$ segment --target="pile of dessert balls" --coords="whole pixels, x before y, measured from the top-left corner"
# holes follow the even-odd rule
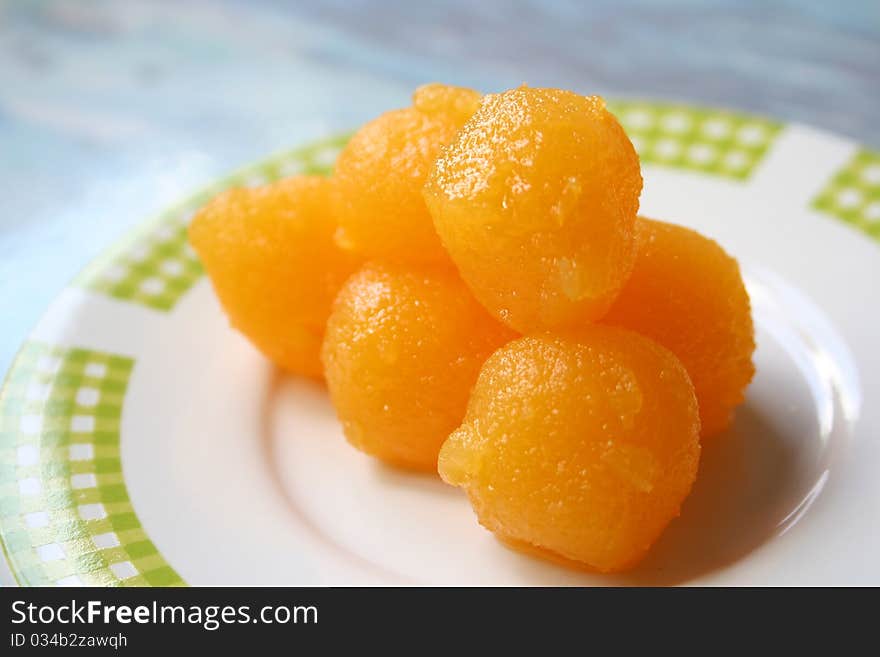
[[[546,556],[605,573],[636,565],[679,510],[696,477],[702,441],[726,429],[752,375],[754,343],[750,304],[737,263],[715,242],[691,230],[637,216],[642,182],[639,160],[631,142],[602,99],[557,89],[523,87],[483,96],[472,90],[432,83],[415,90],[412,106],[384,114],[360,128],[340,154],[331,177],[296,176],[263,187],[225,191],[195,215],[189,234],[231,323],[282,369],[324,380],[348,441],[362,451],[396,466],[438,472],[444,481],[466,490],[480,523],[503,540]]]

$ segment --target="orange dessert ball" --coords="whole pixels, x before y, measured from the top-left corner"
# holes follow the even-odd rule
[[[471,396],[464,423],[445,442],[439,456],[439,472],[446,482],[465,489],[481,524],[506,541],[534,546],[537,550],[605,572],[622,570],[637,564],[679,510],[695,479],[700,453],[698,408],[692,385],[683,366],[670,352],[643,336],[618,328],[594,325],[576,333],[552,333],[520,338],[499,349],[484,364]]]
[[[271,360],[286,370],[315,377],[321,376],[320,349],[325,325],[336,291],[359,264],[352,256],[341,251],[333,241],[335,226],[328,211],[330,182],[325,178],[301,176],[287,179],[265,187],[232,189],[221,194],[196,214],[189,229],[189,239],[204,265],[231,323]]]
[[[624,131],[599,97],[587,97],[563,90],[521,87],[504,93],[485,96],[479,108],[437,160],[423,192],[439,236],[469,287],[491,313],[523,333],[601,318],[626,280],[634,258],[634,226],[642,183],[638,157]]]
[[[470,391],[482,363],[497,347],[514,337],[503,325],[495,321],[473,298],[452,269],[406,268],[398,265],[368,264],[346,282],[339,294],[329,320],[322,353],[329,392],[348,440],[357,448],[390,463],[417,469],[436,470],[437,454],[444,440],[463,418]]]
[[[737,262],[714,241],[686,228],[662,222],[639,218],[637,225],[637,257],[633,273],[606,317],[604,322],[628,328],[650,337],[675,353],[687,370],[694,385],[699,403],[703,435],[708,436],[724,430],[730,424],[733,409],[743,401],[745,390],[755,371],[752,359],[755,344],[749,297],[742,280]]]
[[[336,192],[333,198],[333,207],[339,227],[337,240],[342,247],[366,256],[406,262],[426,263],[448,260],[438,239],[421,193],[426,178],[442,147],[449,143],[462,125],[479,105],[480,95],[473,90],[431,83],[417,89],[413,97],[413,106],[385,113],[358,130],[338,157],[335,167]]]

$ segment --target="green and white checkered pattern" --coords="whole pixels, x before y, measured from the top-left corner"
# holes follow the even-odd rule
[[[876,240],[880,240],[880,153],[862,149],[839,171],[817,197],[813,200],[813,207],[821,211],[832,215],[857,227]]]
[[[204,272],[195,254],[187,243],[187,230],[185,219],[178,215],[170,215],[148,235],[142,236],[138,243],[120,254],[112,263],[106,264],[99,274],[89,280],[89,287],[119,299],[141,304],[162,311],[170,310],[181,296],[188,290]]]
[[[214,196],[225,189],[233,187],[262,185],[297,174],[328,175],[340,150],[348,140],[349,135],[342,135],[299,149],[277,155],[235,173],[193,196],[178,206],[164,213],[107,258],[98,261],[81,275],[78,282],[88,288],[124,301],[140,304],[159,311],[169,311],[203,274],[202,267],[187,240],[187,226],[193,214]]]
[[[13,572],[22,585],[92,585],[113,586],[184,585],[179,575],[167,564],[143,530],[131,504],[124,481],[120,457],[120,421],[122,405],[133,361],[129,358],[75,348],[60,348],[38,343],[26,343],[10,371],[0,398],[0,536]]]
[[[740,180],[748,179],[781,129],[781,124],[761,118],[725,111],[639,101],[609,101],[608,106],[620,121],[630,137],[643,162],[653,164],[697,171],[705,174]]]

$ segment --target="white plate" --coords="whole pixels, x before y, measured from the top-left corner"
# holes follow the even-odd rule
[[[880,154],[806,128],[720,111],[633,101],[612,104],[636,142],[644,163],[643,214],[695,227],[718,240],[741,261],[752,298],[757,329],[756,377],[728,435],[705,449],[696,489],[644,564],[628,575],[609,577],[574,572],[506,549],[477,524],[463,494],[431,477],[404,473],[382,466],[346,445],[323,388],[311,382],[278,375],[227,323],[185,239],[185,222],[195,208],[224,185],[259,183],[299,171],[327,171],[345,138],[332,139],[252,166],[161,216],[92,266],[52,304],[11,368],[0,399],[0,530],[11,573],[20,584],[504,584],[880,584],[880,404],[878,285],[880,281]]]

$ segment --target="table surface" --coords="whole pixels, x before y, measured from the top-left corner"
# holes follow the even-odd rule
[[[293,2],[245,1],[50,0],[25,2],[0,0],[0,291],[0,373],[6,370],[18,347],[50,301],[85,264],[135,224],[212,178],[258,157],[334,131],[351,128],[386,109],[405,104],[414,85],[435,79],[491,91],[527,83],[595,93],[662,98],[735,108],[806,123],[850,136],[876,149],[880,145],[880,1],[827,2],[818,0],[759,1],[646,0],[577,2],[455,0],[443,3],[322,1]]]

